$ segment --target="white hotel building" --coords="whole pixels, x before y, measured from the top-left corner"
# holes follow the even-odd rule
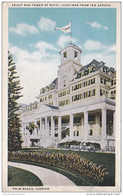
[[[99,62],[94,60],[89,64],[85,66],[82,66],[81,61],[81,56],[82,50],[74,44],[70,44],[60,52],[61,58],[61,63],[58,68],[58,76],[50,85],[45,87],[40,90],[40,93],[37,97],[38,101],[23,108],[21,110],[22,130],[21,130],[23,141],[23,147],[57,147],[61,143],[74,140],[79,141],[82,143],[85,142],[97,143],[101,145],[101,149],[108,149],[110,150],[115,149],[115,133],[116,129],[115,122],[115,113],[116,105],[115,101],[116,91],[116,69],[107,67],[103,61]],[[37,126],[31,135],[27,128],[28,122],[32,122]]]

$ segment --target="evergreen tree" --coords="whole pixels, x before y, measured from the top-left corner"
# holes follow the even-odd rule
[[[17,102],[20,97],[22,97],[22,95],[20,95],[20,90],[23,88],[20,85],[20,81],[18,76],[16,76],[16,66],[14,62],[13,63],[13,58],[9,51],[8,54],[8,150],[17,150],[21,148],[21,143],[22,143],[21,139],[20,130],[21,125],[20,122],[19,107]]]

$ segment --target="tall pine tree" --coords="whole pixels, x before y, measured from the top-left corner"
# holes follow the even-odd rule
[[[16,66],[14,62],[13,63],[13,58],[9,51],[8,53],[8,150],[17,150],[21,148],[21,142],[20,127],[21,127],[20,120],[19,109],[18,102],[17,102],[20,97],[22,97],[22,95],[20,95],[20,90],[23,88],[20,85],[20,81],[18,76],[16,76]]]

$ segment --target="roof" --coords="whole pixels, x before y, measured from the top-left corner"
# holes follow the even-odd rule
[[[83,50],[74,44],[71,43],[68,45],[63,49],[58,53],[60,53],[65,50],[69,47],[73,47],[81,52],[83,52],[81,51]]]
[[[58,80],[58,79],[59,78],[55,78],[51,84],[49,85],[56,84]]]
[[[96,60],[94,59],[92,62],[82,67],[79,71],[80,72],[84,70],[92,65],[96,66],[95,67],[95,70],[99,65],[100,63]],[[103,63],[103,62],[102,61],[102,63]]]
[[[103,61],[99,62],[98,61],[94,59],[92,62],[84,66],[78,71],[75,72],[75,76],[78,74],[80,74],[80,72],[85,71],[87,68],[87,71],[90,66],[94,66],[95,67],[95,71],[101,70],[100,69],[101,67],[105,68],[108,72],[111,71],[113,73],[115,73],[116,70],[112,67],[108,68],[110,67],[105,66],[105,63]],[[76,79],[79,77],[77,76],[75,79]]]
[[[53,109],[59,110],[59,107],[57,106],[50,105],[46,104],[43,104]]]
[[[51,85],[55,86],[56,89],[58,86],[58,78],[55,78],[51,84],[48,86],[53,86]]]

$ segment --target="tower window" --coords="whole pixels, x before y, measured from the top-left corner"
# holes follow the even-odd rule
[[[67,52],[65,52],[63,53],[64,61],[67,57]]]
[[[77,58],[78,53],[75,51],[74,52],[74,58]]]

